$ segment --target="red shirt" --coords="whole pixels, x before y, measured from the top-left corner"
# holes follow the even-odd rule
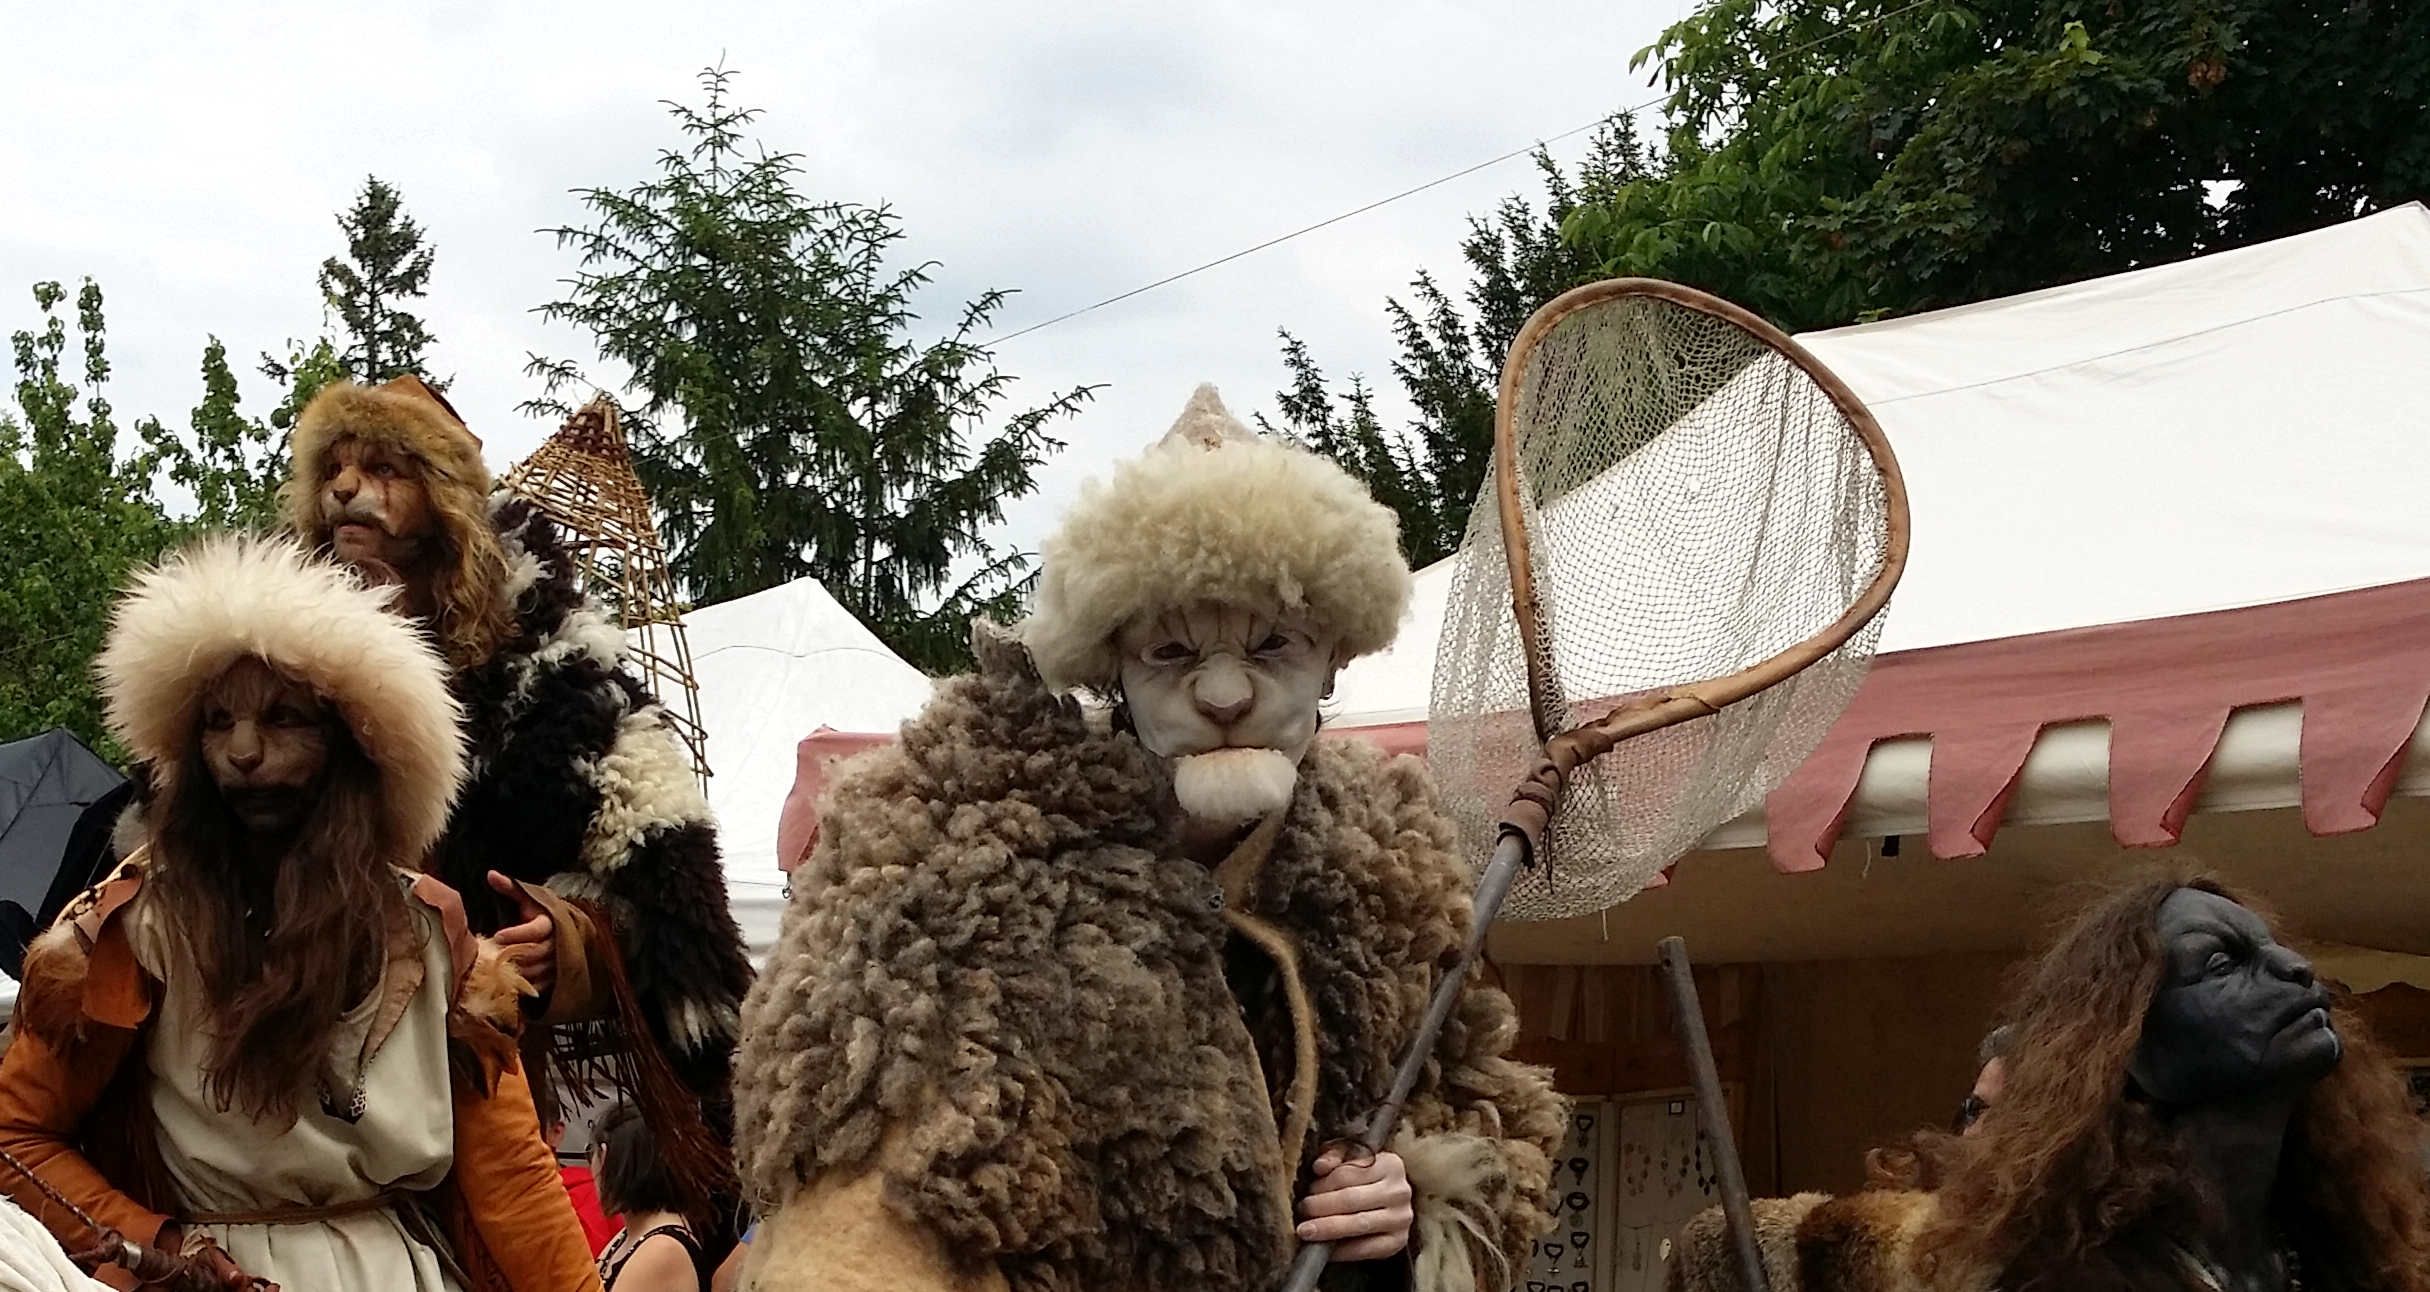
[[[595,1259],[618,1231],[619,1225],[602,1211],[590,1169],[585,1165],[561,1166],[561,1175]]]

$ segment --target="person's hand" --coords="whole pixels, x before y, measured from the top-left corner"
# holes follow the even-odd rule
[[[203,1248],[198,1254],[198,1258],[219,1286],[233,1292],[278,1292],[278,1284],[246,1274],[225,1251],[214,1244]]]
[[[1355,1159],[1347,1146],[1326,1149],[1313,1166],[1315,1181],[1299,1208],[1304,1221],[1295,1230],[1302,1242],[1335,1242],[1333,1260],[1356,1262],[1395,1256],[1407,1247],[1414,1220],[1412,1191],[1401,1156],[1384,1151],[1367,1160]]]
[[[515,902],[519,922],[499,931],[494,939],[505,956],[541,996],[545,997],[553,985],[556,952],[554,924],[548,914],[519,884],[493,869],[487,877],[491,889]]]
[[[277,1284],[249,1274],[236,1264],[231,1256],[206,1234],[184,1232],[170,1228],[160,1236],[186,1265],[168,1278],[166,1286],[181,1290],[192,1289],[196,1292],[279,1292]]]

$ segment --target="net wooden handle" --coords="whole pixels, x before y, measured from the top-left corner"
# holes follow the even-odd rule
[[[1531,857],[1537,852],[1571,773],[1626,740],[1649,732],[1717,713],[1720,707],[1695,689],[1664,693],[1622,706],[1601,718],[1548,739],[1536,764],[1515,790],[1499,826],[1524,837]]]

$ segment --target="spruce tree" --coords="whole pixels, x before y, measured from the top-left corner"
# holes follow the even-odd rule
[[[1509,196],[1489,215],[1471,217],[1460,251],[1471,276],[1463,305],[1426,270],[1414,276],[1411,300],[1389,299],[1385,308],[1400,352],[1392,368],[1416,415],[1405,429],[1386,428],[1372,408],[1372,392],[1357,374],[1337,396],[1305,344],[1286,330],[1280,334],[1289,388],[1277,394],[1279,422],[1257,417],[1263,428],[1302,441],[1360,479],[1400,518],[1404,555],[1420,568],[1457,550],[1488,468],[1501,363],[1522,325],[1542,303],[1595,276],[1594,260],[1562,242],[1561,222],[1582,203],[1648,171],[1647,153],[1625,116],[1599,130],[1574,179],[1541,150],[1535,157],[1544,191],[1541,208],[1522,196]]]
[[[980,342],[1009,294],[992,290],[967,303],[942,338],[922,339],[912,302],[934,266],[896,263],[905,232],[891,209],[807,195],[799,157],[745,141],[757,113],[729,103],[730,71],[705,71],[702,106],[669,105],[687,145],[660,153],[658,177],[628,189],[582,189],[591,222],[547,231],[580,258],[563,296],[538,312],[587,331],[601,354],[633,374],[622,395],[638,474],[650,493],[680,586],[701,605],[813,576],[907,660],[939,672],[967,662],[967,622],[973,614],[1011,615],[1032,576],[1025,554],[997,550],[983,531],[1001,520],[1004,503],[1033,491],[1035,469],[1062,446],[1047,431],[1093,394],[1080,386],[1008,416],[999,410],[1013,383]],[[595,388],[573,363],[534,357],[530,369],[546,386],[526,410],[562,417]]]
[[[345,340],[337,355],[346,375],[371,384],[409,373],[443,389],[426,367],[426,352],[435,340],[409,304],[425,296],[435,254],[419,225],[404,212],[396,189],[375,177],[368,177],[354,205],[336,219],[347,240],[346,254],[325,260],[317,279],[326,303],[344,327]]]

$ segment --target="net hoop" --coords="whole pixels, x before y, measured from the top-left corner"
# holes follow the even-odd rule
[[[1846,383],[1796,340],[1751,311],[1701,291],[1657,278],[1619,278],[1573,288],[1537,310],[1515,338],[1502,372],[1497,402],[1493,455],[1494,488],[1536,734],[1563,771],[1600,755],[1618,741],[1711,714],[1788,679],[1836,651],[1882,612],[1904,571],[1909,551],[1910,521],[1905,484],[1895,456],[1876,419]],[[1886,519],[1883,558],[1874,580],[1844,614],[1810,637],[1765,660],[1731,674],[1668,688],[1623,705],[1566,733],[1550,728],[1560,703],[1545,672],[1549,658],[1519,484],[1516,419],[1521,387],[1538,344],[1571,314],[1629,296],[1653,298],[1718,319],[1745,332],[1801,370],[1833,402],[1873,460],[1882,481]],[[1522,801],[1539,797],[1522,790]]]

